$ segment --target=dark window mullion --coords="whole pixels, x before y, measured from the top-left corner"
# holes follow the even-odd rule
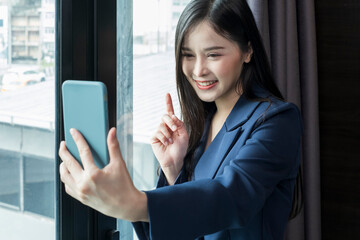
[[[95,23],[94,30],[94,51],[95,60],[94,69],[95,79],[96,79],[105,83],[107,87],[108,97],[109,119],[109,128],[116,126],[116,70],[116,1],[106,1],[94,0],[94,19]],[[95,212],[94,224],[96,225],[95,239],[104,239],[104,235],[109,234],[108,239],[111,240],[116,240],[111,235],[111,231],[116,229],[116,219],[108,217],[98,212]]]
[[[95,0],[90,1],[86,0],[63,0],[56,3],[57,26],[56,43],[57,54],[56,87],[56,149],[58,150],[60,140],[64,139],[62,116],[61,95],[60,91],[62,82],[69,79],[86,80],[97,80],[105,82],[108,88],[109,112],[109,123],[110,127],[115,126],[116,120],[116,12],[108,10],[115,9],[116,3],[112,1],[99,2]],[[116,229],[116,219],[105,216],[88,207],[81,204],[66,194],[63,184],[59,181],[58,168],[61,161],[56,154],[56,235],[58,240],[76,240],[80,239],[95,240],[105,240],[107,232]],[[104,36],[102,32],[110,31],[113,31],[113,39],[111,35]],[[104,38],[107,40],[98,41]]]

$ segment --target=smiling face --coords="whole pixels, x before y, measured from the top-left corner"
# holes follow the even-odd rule
[[[190,30],[185,36],[181,52],[182,54],[182,69],[184,74],[194,89],[199,98],[203,101],[208,102],[215,101],[216,104],[223,103],[233,103],[240,97],[236,90],[236,83],[240,77],[244,62],[249,62],[251,58],[251,47],[248,53],[242,52],[236,43],[227,39],[215,32],[208,22],[205,21],[200,23]]]

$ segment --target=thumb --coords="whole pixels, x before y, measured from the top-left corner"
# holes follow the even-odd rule
[[[123,160],[122,157],[120,148],[118,140],[116,136],[116,128],[114,127],[112,128],[111,128],[108,134],[107,141],[109,153],[110,160],[109,164],[118,162],[122,160]]]
[[[178,134],[183,135],[183,134],[187,134],[187,132],[184,122],[177,118],[176,115],[174,115],[171,117],[175,124],[176,124],[177,128],[177,130]]]

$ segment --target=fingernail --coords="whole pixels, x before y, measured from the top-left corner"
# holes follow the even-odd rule
[[[115,128],[112,129],[114,129],[113,132],[113,136],[111,137],[116,138],[116,135],[117,133]]]
[[[70,129],[70,134],[73,136],[75,132],[73,128]]]
[[[164,144],[166,147],[168,145],[168,141],[165,141]]]
[[[171,128],[174,132],[177,128],[177,126],[176,125],[172,125]]]
[[[172,138],[170,138],[168,139],[171,144],[173,143],[173,142]]]

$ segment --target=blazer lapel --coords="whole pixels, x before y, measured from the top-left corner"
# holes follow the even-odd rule
[[[226,132],[224,127],[224,125],[213,141],[202,155],[195,168],[194,175],[195,180],[206,178],[212,178],[229,150],[233,143],[236,138],[237,133],[240,131],[240,127],[237,131]]]
[[[207,149],[203,153],[206,142],[208,134],[208,130],[210,123],[205,125],[206,128],[199,147],[198,157],[200,157],[194,171],[194,180],[206,178],[214,178],[217,172],[228,153],[232,148],[232,147],[240,136],[242,131],[242,125],[250,118],[254,111],[261,102],[257,101],[250,101],[245,96],[241,96],[226,120],[224,124],[221,129]]]

